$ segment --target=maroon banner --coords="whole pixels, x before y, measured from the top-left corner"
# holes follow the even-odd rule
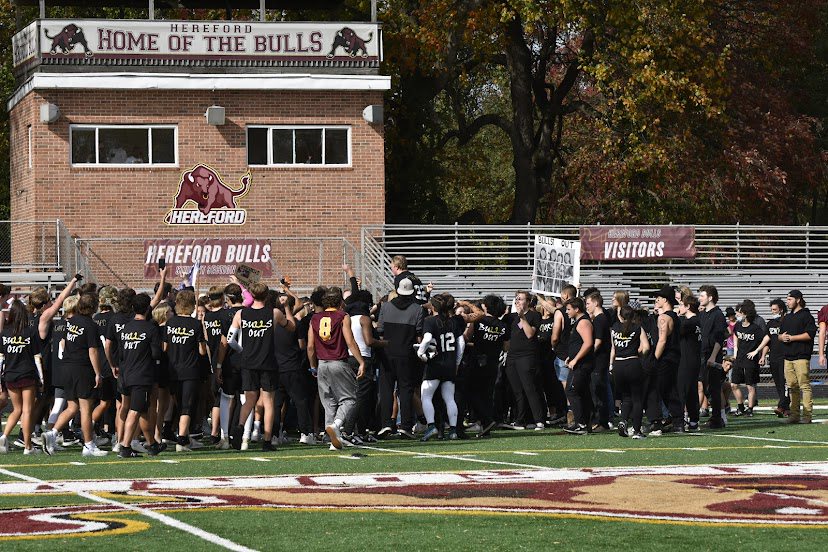
[[[584,226],[580,227],[581,261],[620,261],[683,258],[694,258],[696,254],[695,241],[695,227],[691,226]]]
[[[168,280],[172,283],[185,276],[196,262],[200,262],[199,277],[220,277],[226,279],[235,274],[237,265],[244,264],[261,271],[261,276],[265,278],[271,277],[271,245],[270,240],[244,239],[187,238],[189,239],[160,239],[144,241],[145,261],[145,279],[156,279],[158,275],[158,261],[162,257],[170,268],[168,272]]]

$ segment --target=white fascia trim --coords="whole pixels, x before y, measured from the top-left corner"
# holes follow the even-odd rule
[[[391,88],[391,78],[387,76],[373,75],[304,74],[207,74],[143,73],[36,73],[16,91],[8,103],[9,112],[29,91],[36,89],[132,90],[307,90],[386,91]]]

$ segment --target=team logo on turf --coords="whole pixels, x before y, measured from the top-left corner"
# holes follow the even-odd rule
[[[165,223],[172,225],[241,225],[245,223],[247,210],[238,207],[237,201],[248,193],[252,177],[249,171],[240,178],[240,187],[236,190],[230,188],[215,169],[205,164],[198,164],[191,169],[182,173],[177,194],[174,199],[174,208],[167,213]]]

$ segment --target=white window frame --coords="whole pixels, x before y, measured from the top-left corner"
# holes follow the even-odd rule
[[[348,125],[254,125],[246,126],[246,161],[250,167],[284,167],[314,169],[337,168],[349,168],[353,166],[352,126]],[[302,163],[273,163],[272,130],[293,130],[293,159],[296,160],[295,135],[295,130],[317,130],[322,129],[322,163],[318,164]],[[325,133],[326,129],[335,130],[347,130],[347,163],[341,164],[330,164],[325,162],[326,149],[325,144]],[[249,164],[249,129],[267,129],[267,164]]]
[[[69,162],[72,167],[119,168],[127,167],[131,168],[178,167],[179,163],[179,146],[178,125],[172,124],[124,124],[120,125],[114,124],[71,124],[69,138]],[[146,129],[147,131],[149,161],[145,163],[101,163],[99,157],[99,133],[101,129],[107,130],[112,129]],[[73,150],[72,138],[74,130],[95,130],[95,162],[89,163],[75,163],[72,158]],[[174,144],[174,163],[152,163],[152,129],[173,130]]]

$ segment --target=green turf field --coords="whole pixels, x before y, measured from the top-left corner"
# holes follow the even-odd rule
[[[695,435],[673,434],[636,441],[608,433],[576,437],[556,431],[497,431],[492,439],[426,443],[392,440],[333,452],[325,446],[287,445],[272,453],[203,450],[187,454],[165,453],[155,459],[82,458],[77,447],[51,456],[23,456],[19,451],[0,457],[0,516],[24,516],[16,526],[26,529],[28,509],[74,516],[88,523],[103,519],[108,526],[79,536],[42,535],[14,541],[14,550],[113,545],[128,549],[163,546],[172,549],[217,549],[209,540],[168,524],[172,518],[242,549],[277,550],[301,543],[303,550],[324,550],[335,542],[340,549],[482,550],[622,548],[693,550],[720,550],[728,547],[766,549],[793,538],[799,550],[823,550],[828,528],[828,424],[786,425],[768,413],[749,419],[732,418],[727,431]],[[327,478],[282,477],[321,474],[369,474],[363,478],[383,480],[402,474],[419,474],[412,484],[374,487],[351,478],[339,488]],[[616,477],[609,467],[699,466],[679,475],[650,469],[641,477],[631,467]],[[815,473],[775,476],[777,463],[812,462]],[[588,473],[590,482],[540,481],[535,474],[559,474],[561,467],[576,475]],[[706,465],[726,470],[746,464],[756,464],[756,475],[719,473],[707,482]],[[474,481],[440,483],[440,474],[470,474]],[[69,487],[36,488],[39,482],[84,481]],[[481,483],[481,471],[499,473],[497,482]],[[532,480],[510,483],[514,473],[526,474]],[[248,478],[224,487],[226,478]],[[31,487],[3,487],[14,480]],[[145,511],[157,512],[164,520],[146,517]],[[122,511],[124,503],[141,511]],[[261,488],[260,481],[271,481],[273,487]],[[204,496],[216,503],[201,505]],[[635,513],[644,507],[646,520]],[[80,507],[68,512],[57,507]]]

